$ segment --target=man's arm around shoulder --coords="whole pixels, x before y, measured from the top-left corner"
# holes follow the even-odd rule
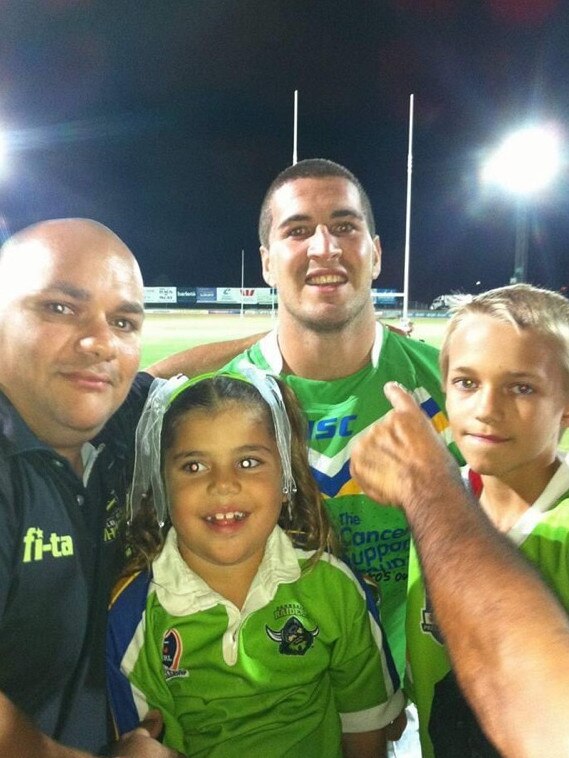
[[[182,374],[191,377],[221,369],[235,357],[249,348],[263,337],[266,333],[258,333],[253,335],[237,339],[200,345],[175,354],[153,364],[144,370],[156,377],[169,378],[178,374]]]

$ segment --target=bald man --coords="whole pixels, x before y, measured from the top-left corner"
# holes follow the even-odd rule
[[[131,252],[113,232],[98,223],[77,218],[40,223],[19,233],[2,247],[0,260],[0,755],[25,758],[86,756],[100,752],[107,742],[104,655],[104,636],[108,593],[120,555],[117,530],[125,495],[135,427],[153,376],[138,373],[144,292],[140,270]],[[152,738],[160,729],[160,719],[126,736],[119,755],[156,758],[175,755]]]

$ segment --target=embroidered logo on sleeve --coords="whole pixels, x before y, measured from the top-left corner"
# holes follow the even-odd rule
[[[274,641],[279,643],[279,652],[284,655],[303,655],[312,647],[314,640],[319,633],[318,627],[311,631],[307,630],[299,620],[294,615],[286,621],[280,631],[273,630],[267,624],[265,627],[268,637]]]
[[[162,659],[164,674],[166,681],[179,677],[188,677],[188,672],[186,669],[178,667],[182,656],[183,648],[181,637],[176,629],[168,629],[164,634],[162,644]]]
[[[435,641],[441,645],[444,645],[444,640],[435,617],[430,599],[427,593],[425,593],[425,605],[421,612],[421,629],[426,634],[430,634]]]

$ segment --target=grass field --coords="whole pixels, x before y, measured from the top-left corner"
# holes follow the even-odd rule
[[[144,329],[142,359],[143,367],[177,351],[201,344],[245,336],[271,329],[274,323],[270,315],[244,314],[244,316],[224,314],[210,314],[206,312],[183,311],[166,313],[152,312],[147,315]],[[442,338],[442,334],[447,321],[442,317],[432,319],[419,319],[414,322],[414,337],[438,346]],[[398,322],[386,320],[386,323],[392,323],[397,326]]]
[[[244,316],[223,314],[210,314],[205,312],[186,311],[167,313],[148,313],[144,328],[141,366],[145,367],[156,361],[173,353],[196,345],[250,335],[272,329],[274,322],[270,315],[243,314]],[[415,319],[413,336],[436,346],[440,345],[447,320],[443,318]],[[563,437],[560,447],[564,452],[569,452],[569,429]],[[387,322],[397,326],[399,321]]]

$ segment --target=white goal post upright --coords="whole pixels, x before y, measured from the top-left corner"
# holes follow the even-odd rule
[[[406,204],[405,237],[404,268],[403,295],[403,304],[402,321],[405,325],[408,321],[409,287],[410,249],[410,230],[411,208],[412,163],[413,129],[414,94],[410,94],[409,127],[408,153],[407,160],[407,181]]]
[[[244,283],[245,285],[244,276],[244,248],[241,251],[241,301],[240,316],[243,317],[244,315],[244,302],[245,294]]]
[[[294,90],[294,101],[293,124],[293,146],[292,161],[292,165],[296,165],[298,159],[297,150],[298,124],[298,90]]]

